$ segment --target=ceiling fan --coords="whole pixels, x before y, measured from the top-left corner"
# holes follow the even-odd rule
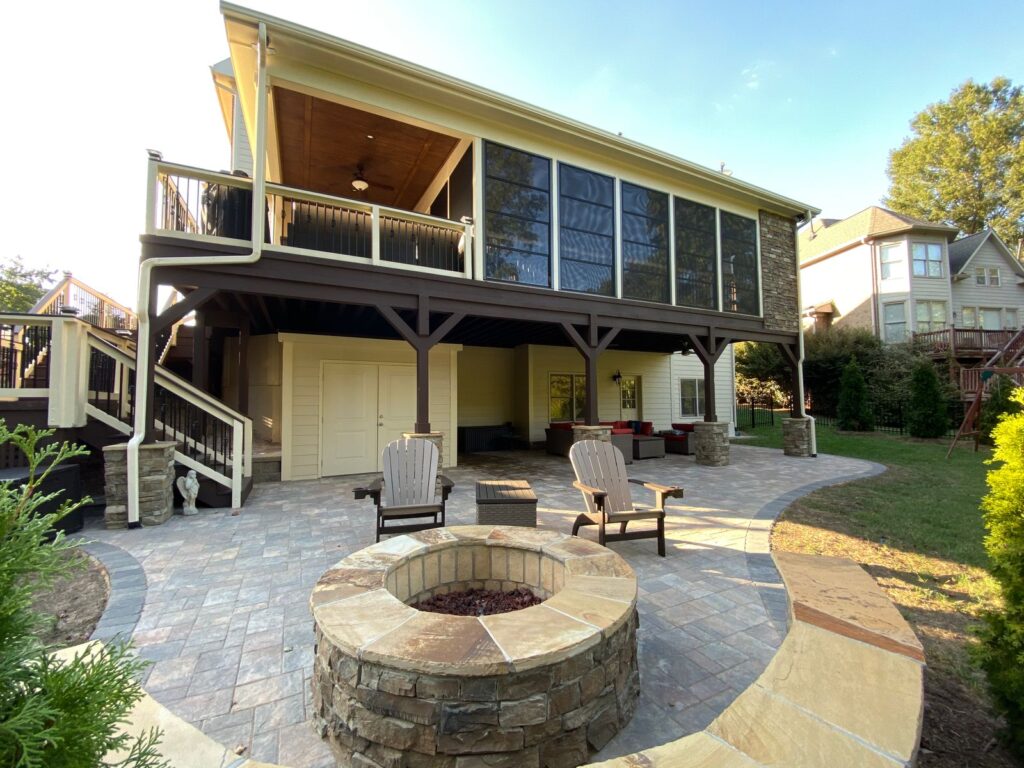
[[[376,190],[396,191],[394,187],[377,181],[372,181],[367,179],[364,173],[364,165],[360,161],[357,165],[351,181],[352,189],[360,193],[365,193],[371,186]]]

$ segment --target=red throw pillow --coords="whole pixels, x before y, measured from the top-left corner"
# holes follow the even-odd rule
[[[639,434],[645,436],[652,436],[654,431],[653,426],[653,422],[648,422],[644,421],[646,422],[641,422]]]
[[[613,435],[623,434],[627,434],[631,435],[633,434],[632,430],[627,428],[623,429],[617,428],[612,428],[611,433]]]

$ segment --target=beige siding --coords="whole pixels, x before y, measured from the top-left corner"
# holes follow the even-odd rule
[[[1011,309],[1017,309],[1019,314],[1024,307],[1024,286],[1017,284],[1021,278],[994,244],[990,240],[985,242],[971,260],[964,271],[966,278],[953,283],[952,288],[953,304],[958,319],[957,326],[962,325],[963,307]],[[1000,270],[1000,286],[977,285],[974,271],[976,267],[995,268]],[[1006,319],[1004,314],[1003,320],[1004,324]]]
[[[280,443],[282,438],[281,422],[282,394],[281,386],[282,378],[282,345],[275,334],[250,337],[248,357],[250,369],[249,396],[249,415],[253,420],[253,433],[256,438],[274,443]]]
[[[948,273],[948,256],[946,240],[941,238],[913,235],[908,238],[910,246],[914,243],[936,243],[942,245],[943,259],[943,274],[942,278],[911,277],[911,295],[913,300],[909,309],[909,326],[910,330],[916,331],[916,306],[918,301],[941,301],[946,303],[946,316],[945,321],[948,326],[951,322],[951,300],[950,277]]]
[[[620,418],[619,389],[612,377],[615,372],[641,377],[640,409],[642,420],[654,422],[655,430],[668,429],[673,421],[678,421],[681,410],[679,378],[703,378],[703,367],[694,355],[687,356],[611,350],[601,355],[598,367],[598,392],[599,420],[614,421]],[[529,432],[531,441],[543,441],[549,420],[549,378],[554,373],[585,373],[582,357],[574,349],[565,347],[529,346],[529,354],[532,373],[531,390],[533,405]],[[716,368],[716,381],[719,419],[732,421],[734,394],[734,376],[731,346],[723,355]]]
[[[716,410],[719,421],[735,422],[735,375],[734,348],[731,344],[715,365]],[[704,379],[703,366],[695,355],[684,355],[676,354],[671,359],[673,385],[671,402],[672,422],[701,420],[697,417],[682,417],[681,390],[680,380],[685,379]]]
[[[250,145],[237,95],[234,99],[232,139],[232,160],[231,165],[233,171],[243,171],[251,176],[253,171],[253,163]]]
[[[324,361],[415,364],[415,356],[410,346],[404,342],[285,334],[280,334],[284,349],[283,391],[283,410],[285,421],[282,444],[282,478],[286,480],[313,479],[320,476],[321,368]],[[443,466],[450,467],[455,465],[454,434],[452,427],[453,405],[453,358],[451,345],[438,345],[430,352],[430,417],[432,429],[444,433]]]
[[[460,385],[458,389],[458,426],[482,426],[502,424],[515,421],[515,349],[467,346],[458,354],[458,369]]]
[[[838,313],[832,320],[837,327],[862,327],[874,331],[874,319],[872,313],[872,300],[873,296],[871,267],[872,251],[870,244],[863,244],[818,262],[802,267],[800,271],[802,304],[805,309],[830,302],[834,304]]]

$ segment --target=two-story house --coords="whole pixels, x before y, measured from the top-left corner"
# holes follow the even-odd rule
[[[833,326],[866,328],[885,342],[918,341],[937,359],[949,360],[951,376],[966,397],[977,391],[981,366],[1016,362],[1005,357],[1009,344],[1016,350],[1016,337],[1024,307],[1024,267],[995,233],[988,231],[957,239],[958,229],[923,221],[874,206],[843,220],[815,219],[800,231],[798,240],[804,324],[815,330]]]
[[[162,436],[179,442],[178,461],[232,489],[232,505],[245,497],[238,476],[250,476],[253,440],[280,450],[283,480],[374,471],[383,445],[402,434],[425,434],[441,443],[444,465],[455,464],[457,427],[511,422],[521,435],[540,441],[550,421],[573,421],[598,429],[603,420],[647,421],[664,430],[677,420],[698,419],[724,445],[733,405],[729,343],[746,339],[777,343],[785,352],[799,387],[800,333],[795,231],[799,222],[817,213],[813,207],[624,138],[343,40],[241,7],[222,4],[230,58],[212,69],[232,147],[231,171],[201,170],[151,154],[139,282],[138,385],[124,386],[119,367],[108,377],[90,377],[88,413],[133,414],[129,454],[129,521],[138,503],[138,446]],[[158,366],[175,323],[195,312],[190,384]],[[173,287],[183,300],[159,308],[158,288]],[[93,359],[112,352],[93,343]],[[117,358],[117,366],[135,367],[137,361]]]
[[[948,328],[953,320],[948,248],[958,229],[919,220],[874,205],[845,220],[815,219],[801,229],[798,238],[802,299],[806,316],[812,319],[816,328],[831,326],[867,328],[885,342],[907,341],[912,333]]]

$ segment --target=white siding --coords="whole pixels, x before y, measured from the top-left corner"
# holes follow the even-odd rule
[[[862,327],[874,331],[874,320],[872,314],[872,301],[873,293],[871,268],[872,250],[870,245],[863,244],[815,263],[800,268],[801,298],[804,309],[829,302],[834,304],[838,313],[832,320],[837,327]]]
[[[283,399],[282,480],[314,479],[320,476],[321,376],[321,362],[336,361],[415,364],[415,356],[411,347],[404,342],[395,341],[280,334],[284,346]],[[438,345],[430,352],[430,418],[432,430],[444,433],[443,466],[454,466],[456,453],[454,444],[455,434],[452,428],[453,402],[456,377],[453,373],[455,353],[460,348],[452,345]]]
[[[957,327],[962,326],[963,314],[963,307],[1011,309],[1017,308],[1019,314],[1024,307],[1024,286],[1017,284],[1021,278],[997,247],[988,239],[973,257],[964,270],[967,277],[952,284],[953,305],[958,317]],[[981,286],[976,284],[974,269],[978,267],[1000,269],[1000,286]]]
[[[459,386],[458,391],[458,426],[480,426],[497,425],[515,421],[515,349],[466,346],[458,355]]]
[[[612,421],[620,419],[619,389],[612,377],[615,372],[641,377],[640,409],[642,421],[653,421],[655,430],[669,429],[672,422],[681,420],[680,378],[703,378],[703,367],[694,354],[689,356],[610,350],[601,355],[598,366],[598,404],[600,421]],[[576,349],[565,347],[529,346],[528,351],[530,357],[532,406],[529,433],[532,442],[545,440],[544,429],[549,425],[549,378],[552,373],[585,373],[583,359]],[[716,395],[718,415],[721,420],[732,421],[735,397],[732,346],[729,347],[716,365]]]

